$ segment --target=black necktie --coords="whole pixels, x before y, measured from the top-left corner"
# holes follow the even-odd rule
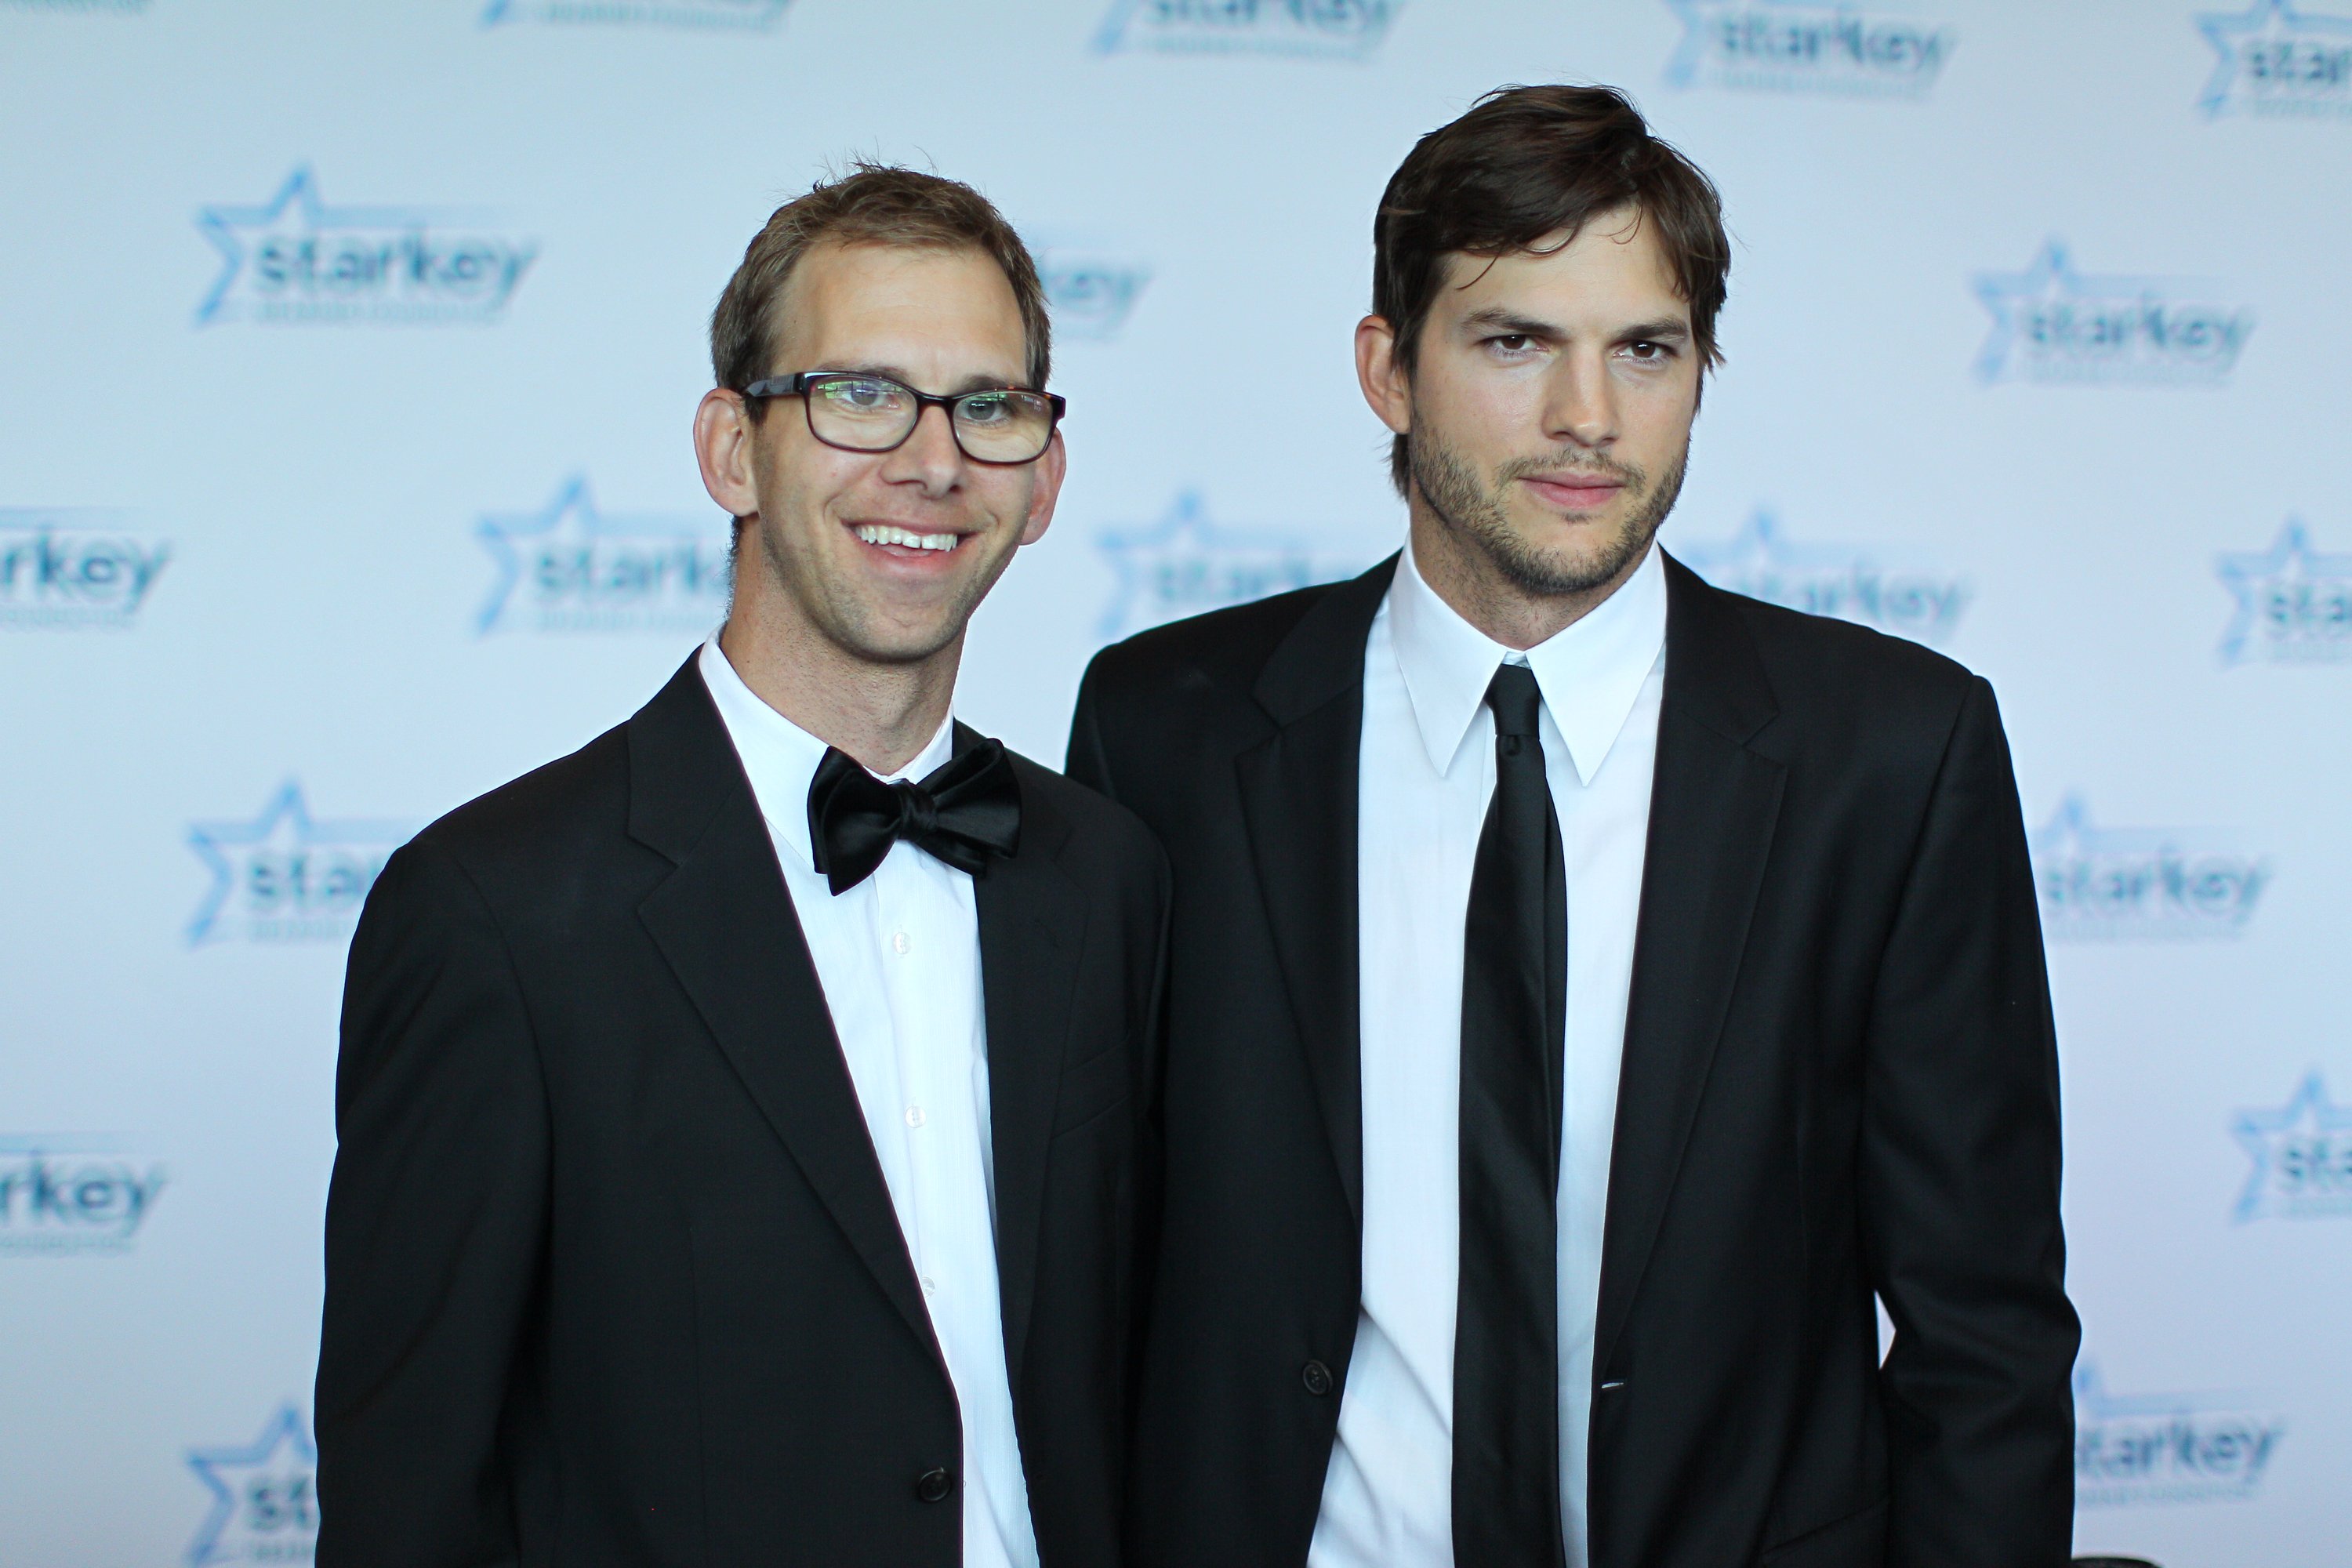
[[[975,877],[984,876],[990,855],[1012,855],[1017,847],[1020,813],[1019,785],[1007,752],[992,738],[969,747],[919,782],[885,783],[837,748],[828,748],[813,779],[808,805],[813,860],[836,896],[863,881],[885,859],[893,843],[903,840]]]
[[[1476,850],[1467,910],[1460,1053],[1460,1247],[1454,1391],[1452,1526],[1456,1568],[1555,1568],[1565,1562],[1559,1501],[1556,1197],[1561,1149],[1567,920],[1563,848],[1540,750],[1538,684],[1527,667],[1503,665],[1486,693],[1496,728],[1496,782]]]

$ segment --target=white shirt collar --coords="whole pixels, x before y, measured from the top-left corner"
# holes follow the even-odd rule
[[[808,815],[809,790],[829,744],[787,719],[753,692],[737,673],[714,636],[702,646],[698,665],[737,751],[772,835],[805,865],[814,865]],[[904,769],[883,777],[889,781],[922,777],[946,763],[952,753],[952,714],[926,746]]]
[[[1593,610],[1524,655],[1581,784],[1589,786],[1614,743],[1665,643],[1666,580],[1654,540],[1633,574]],[[1441,774],[1449,772],[1501,662],[1520,657],[1479,631],[1441,598],[1420,574],[1408,541],[1387,597],[1391,639],[1423,742],[1432,764]]]

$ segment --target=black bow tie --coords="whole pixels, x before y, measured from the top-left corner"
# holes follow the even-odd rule
[[[1020,813],[1019,785],[1008,754],[999,742],[989,738],[966,749],[919,782],[883,782],[837,748],[828,748],[813,779],[808,805],[813,860],[836,897],[866,879],[885,858],[894,842],[903,840],[975,877],[984,876],[990,855],[1012,855],[1017,847]]]

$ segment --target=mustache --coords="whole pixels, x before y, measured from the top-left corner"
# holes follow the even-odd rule
[[[1645,469],[1598,453],[1576,452],[1549,456],[1523,458],[1507,462],[1496,470],[1496,481],[1504,483],[1528,478],[1573,476],[1606,479],[1637,490],[1646,486],[1648,475]]]

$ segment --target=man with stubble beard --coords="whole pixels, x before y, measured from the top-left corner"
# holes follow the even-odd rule
[[[1158,628],[1099,654],[1080,693],[1067,766],[1153,826],[1176,867],[1163,1128],[1167,1173],[1135,1458],[1134,1562],[1157,1568],[2055,1568],[2069,1552],[2074,1316],[2063,1289],[2057,1069],[2036,910],[2012,773],[1990,688],[1961,667],[1909,644],[1714,590],[1654,544],[1681,484],[1729,257],[1714,187],[1607,88],[1501,90],[1419,142],[1391,182],[1377,216],[1373,311],[1356,329],[1357,366],[1411,513],[1405,549],[1361,577]],[[1895,1326],[1882,1366],[1873,1295]]]

